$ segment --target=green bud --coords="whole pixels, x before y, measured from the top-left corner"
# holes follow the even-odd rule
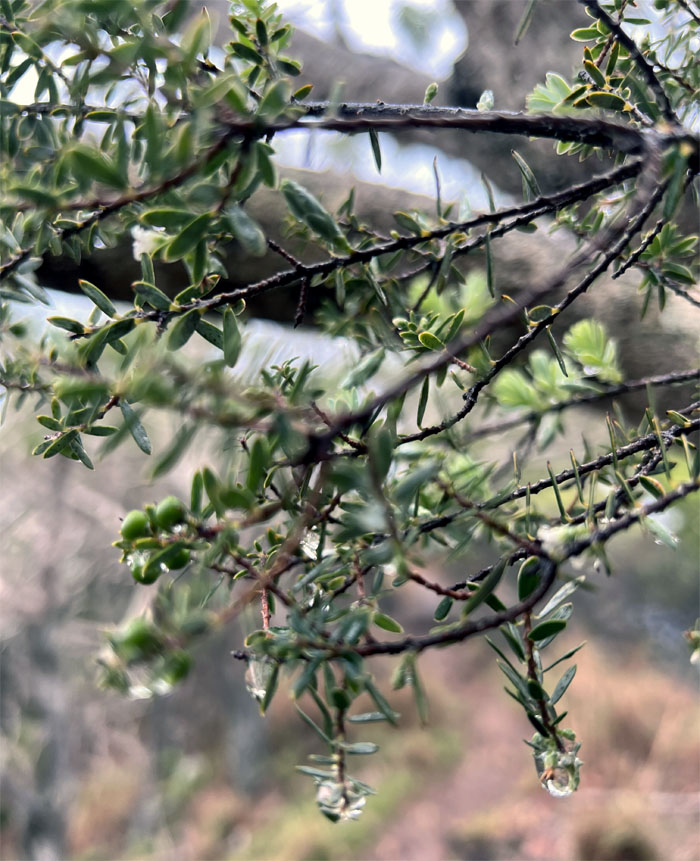
[[[161,501],[156,508],[155,516],[157,524],[161,529],[168,530],[175,525],[184,521],[186,513],[184,503],[175,496],[171,495]]]
[[[132,541],[148,534],[149,528],[148,519],[143,511],[139,510],[131,510],[125,517],[122,523],[121,530],[121,535],[126,539]]]

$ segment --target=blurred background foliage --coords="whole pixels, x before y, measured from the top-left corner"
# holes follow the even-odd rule
[[[699,746],[695,672],[680,634],[697,617],[700,541],[697,502],[689,498],[666,515],[681,542],[675,551],[644,537],[623,535],[611,549],[616,575],[591,574],[591,593],[580,595],[570,646],[594,632],[597,645],[588,645],[569,699],[585,744],[586,783],[566,804],[541,792],[515,739],[531,732],[516,705],[507,701],[485,643],[444,658],[440,651],[426,656],[424,673],[434,720],[421,728],[408,694],[397,692],[391,702],[402,715],[402,733],[383,727],[375,733],[384,756],[366,769],[379,794],[360,821],[339,829],[319,817],[309,799],[309,783],[292,768],[313,745],[301,726],[287,732],[293,705],[280,696],[264,722],[244,688],[244,665],[225,657],[240,639],[240,629],[223,632],[196,651],[198,671],[170,696],[137,702],[97,690],[95,659],[103,631],[137,612],[143,594],[125,577],[116,552],[107,562],[101,550],[112,541],[122,512],[170,492],[186,496],[185,478],[206,458],[206,443],[167,478],[151,484],[135,451],[88,473],[60,457],[47,462],[29,457],[38,438],[32,415],[10,409],[0,438],[2,566],[0,587],[3,791],[0,800],[0,853],[3,858],[154,859],[481,859],[689,859],[697,857]],[[342,79],[344,98],[416,102],[432,79],[440,80],[438,103],[472,107],[488,86],[498,108],[517,108],[550,69],[568,73],[580,51],[564,34],[581,25],[583,11],[573,0],[540,0],[532,26],[515,51],[511,44],[527,0],[435,0],[421,3],[398,0],[285,0],[280,7],[300,29],[294,44],[319,99]],[[277,158],[282,169],[307,171],[304,182],[333,194],[356,182],[376,223],[395,209],[409,210],[411,194],[432,194],[431,150],[418,131],[409,143],[382,142],[397,149],[377,191],[368,155],[329,137],[304,148],[289,135]],[[614,297],[606,296],[608,328],[620,345],[620,363],[628,377],[656,363],[659,372],[676,364],[678,348],[698,324],[671,304],[661,333],[653,313],[646,324],[656,337],[631,340],[625,324],[638,313],[636,297],[618,283]],[[480,206],[478,172],[487,165],[504,195],[520,193],[520,177],[505,146],[473,142],[465,154],[461,137],[445,135],[439,157],[447,198]],[[119,248],[76,268],[50,261],[38,272],[40,284],[71,287],[79,274],[97,282],[130,282],[131,251]],[[555,189],[588,169],[569,159],[552,159],[551,144],[532,143],[526,159]],[[501,275],[517,283],[559,252],[520,237]],[[260,325],[249,372],[270,363],[270,343],[292,334]],[[417,597],[404,596],[403,617],[425,626],[433,611]],[[568,417],[567,440],[589,427],[589,412]],[[329,344],[304,335],[298,349],[329,356]],[[237,273],[242,282],[265,270],[265,261],[244,261]],[[254,308],[259,315],[290,319],[294,308]],[[178,424],[166,418],[152,436],[167,439]],[[477,268],[467,285],[483,296],[483,272]],[[509,457],[508,443],[497,438],[484,444]],[[206,4],[225,23],[226,3]],[[590,297],[579,313],[590,313],[598,299]],[[266,226],[264,197],[255,215]],[[628,398],[621,408],[635,410],[640,399]]]

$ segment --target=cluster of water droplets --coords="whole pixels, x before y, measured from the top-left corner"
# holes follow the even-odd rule
[[[351,781],[338,782],[329,779],[320,781],[317,785],[316,801],[322,813],[332,821],[351,821],[359,818],[366,803],[366,795]]]
[[[573,794],[579,786],[582,761],[577,755],[581,745],[576,739],[575,733],[570,730],[559,730],[558,734],[559,746],[556,740],[550,737],[545,737],[536,732],[530,745],[534,748],[534,758],[538,776],[543,787],[552,797],[567,797]]]

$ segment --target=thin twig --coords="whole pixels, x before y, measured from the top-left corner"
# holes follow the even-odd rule
[[[581,4],[589,8],[594,14],[616,37],[620,44],[625,47],[634,60],[648,84],[655,94],[662,113],[666,120],[676,126],[678,122],[665,91],[651,66],[632,38],[625,33],[620,23],[616,21],[602,8],[596,0],[578,0]]]

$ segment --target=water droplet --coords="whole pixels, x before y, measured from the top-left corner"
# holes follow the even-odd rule
[[[128,694],[131,699],[140,700],[151,699],[153,696],[153,691],[144,685],[138,685],[134,684],[129,687]]]
[[[563,751],[554,739],[541,736],[538,732],[533,738],[532,743],[535,748],[534,757],[537,773],[543,787],[552,797],[567,797],[573,794],[578,787],[580,779],[580,769],[582,762],[577,755],[580,745],[576,740],[575,734],[569,730],[561,730],[558,734],[558,739]]]
[[[253,659],[248,662],[248,668],[245,675],[246,688],[250,694],[257,702],[262,703],[265,697],[267,689],[273,670],[273,664],[267,660]]]
[[[333,821],[351,821],[359,818],[366,803],[365,794],[357,791],[349,781],[342,783],[330,780],[323,780],[318,784],[316,800],[323,814]]]

